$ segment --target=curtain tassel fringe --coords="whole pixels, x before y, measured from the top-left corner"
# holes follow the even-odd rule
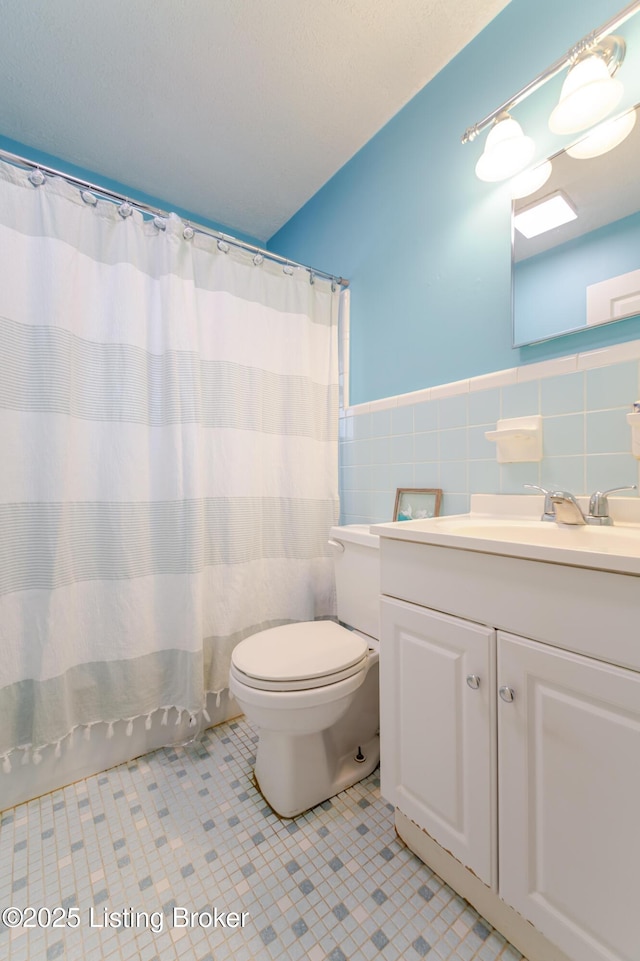
[[[186,708],[182,708],[172,705],[157,709],[162,711],[161,725],[167,727],[169,712],[174,709],[177,713],[175,727],[182,723],[183,715],[187,714],[189,719],[188,725],[191,729],[198,725],[199,714],[207,724],[211,724],[211,717],[206,707],[195,713]],[[35,748],[31,745],[24,745],[15,749],[23,752],[20,763],[25,766],[30,760],[36,765],[41,764],[43,747]],[[53,754],[56,759],[61,758],[63,741],[67,740],[67,750],[71,750],[74,745],[75,727],[69,733],[51,744],[54,748]],[[114,735],[114,727],[117,721],[101,722],[93,721],[83,726],[83,738],[86,742],[91,740],[91,727],[97,723],[107,723],[106,739],[112,739]],[[11,751],[0,755],[0,763],[3,772],[9,774],[12,770]],[[126,733],[127,738],[132,736],[135,717],[127,718]],[[154,711],[145,714],[145,730],[151,730]],[[222,691],[212,692],[216,697],[216,707],[220,706]]]

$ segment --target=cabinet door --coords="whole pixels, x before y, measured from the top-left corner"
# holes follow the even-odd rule
[[[499,807],[500,811],[499,858],[500,894],[554,943],[578,961],[638,961],[640,950],[640,674],[498,632],[498,683],[513,690],[513,702],[499,701]]]
[[[403,602],[384,598],[381,607],[380,679],[381,698],[381,782],[383,795],[490,886],[495,875],[492,853],[496,846],[494,709],[495,703],[495,631]]]

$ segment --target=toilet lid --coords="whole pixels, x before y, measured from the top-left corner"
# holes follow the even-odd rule
[[[237,645],[232,654],[232,664],[244,674],[259,680],[277,682],[293,682],[324,678],[359,666],[367,654],[368,646],[363,638],[332,621],[315,621],[287,625],[270,629],[248,637]]]

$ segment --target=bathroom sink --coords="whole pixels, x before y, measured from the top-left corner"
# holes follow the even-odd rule
[[[564,525],[523,517],[489,516],[471,513],[431,519],[377,525],[371,529],[383,536],[446,547],[484,552],[631,574],[640,576],[640,524],[621,524],[610,526],[584,526]]]
[[[494,519],[457,520],[447,525],[442,524],[442,529],[459,536],[506,541],[512,543],[522,543],[609,553],[624,553],[640,557],[640,527],[623,526],[590,526],[559,525],[549,522],[512,520]]]

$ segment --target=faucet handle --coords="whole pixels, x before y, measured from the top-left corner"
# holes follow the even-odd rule
[[[529,489],[535,490],[545,495],[543,514],[540,520],[547,521],[555,521],[555,510],[551,500],[552,491],[546,489],[538,485],[530,484],[524,484],[523,487]]]
[[[632,485],[615,488],[604,491],[596,491],[591,495],[589,503],[589,515],[593,517],[608,517],[608,503],[607,499],[608,495],[619,492],[633,490],[637,490],[637,485]]]

